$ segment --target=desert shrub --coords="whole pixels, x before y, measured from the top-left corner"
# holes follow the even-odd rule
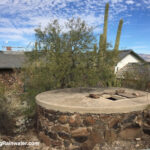
[[[9,105],[5,96],[5,87],[1,82],[0,84],[0,133],[3,134],[7,135],[11,135],[13,134],[13,130],[15,126],[15,122],[9,111]]]

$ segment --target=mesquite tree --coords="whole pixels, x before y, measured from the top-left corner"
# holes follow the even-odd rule
[[[36,40],[35,47],[32,52],[27,53],[27,61],[23,69],[22,73],[25,85],[25,92],[23,97],[27,100],[29,108],[29,114],[33,113],[35,106],[35,96],[39,93],[45,91],[59,88],[78,87],[104,86],[108,86],[115,85],[115,83],[113,51],[108,51],[107,49],[109,44],[107,42],[107,32],[108,20],[109,4],[107,3],[105,8],[104,27],[103,33],[100,36],[99,47],[94,43],[96,43],[94,35],[91,27],[88,27],[86,23],[80,19],[70,19],[65,25],[65,30],[62,28],[57,20],[55,20],[51,23],[43,30],[40,28],[36,28]],[[117,47],[113,49],[118,49],[122,25],[123,22],[121,20],[118,30],[115,47]]]
[[[35,47],[33,51],[27,54],[27,62],[23,70],[23,74],[25,85],[25,90],[24,97],[28,100],[29,108],[29,112],[30,114],[35,106],[35,101],[34,99],[37,94],[44,91],[60,88],[79,87],[94,86],[97,82],[95,78],[96,74],[95,67],[92,67],[95,65],[96,47],[95,48],[95,54],[93,51],[93,46],[95,42],[95,38],[92,31],[92,28],[87,26],[85,22],[80,19],[73,19],[75,18],[69,20],[65,25],[65,31],[61,26],[57,20],[55,20],[51,23],[43,30],[40,28],[36,29],[36,40]]]

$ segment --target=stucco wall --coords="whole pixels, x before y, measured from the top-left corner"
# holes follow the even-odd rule
[[[122,68],[129,63],[138,63],[141,61],[139,60],[134,56],[130,54],[127,55],[127,56],[122,59],[122,60],[118,62],[117,66],[115,68],[115,73],[121,69]]]

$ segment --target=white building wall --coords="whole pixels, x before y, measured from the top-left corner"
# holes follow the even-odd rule
[[[122,59],[122,60],[118,62],[115,68],[115,73],[121,69],[122,68],[129,63],[138,63],[141,61],[134,56],[130,54],[127,55],[127,56]]]

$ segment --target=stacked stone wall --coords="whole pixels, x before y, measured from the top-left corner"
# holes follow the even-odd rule
[[[119,140],[124,141],[128,141],[143,140],[148,142],[145,144],[150,146],[150,110],[147,110],[135,112],[120,114],[83,114],[77,113],[61,112],[52,110],[48,110],[40,106],[37,106],[37,112],[38,116],[37,123],[37,127],[40,139],[47,145],[55,148],[61,150],[65,149],[66,150],[92,150],[98,144],[102,144],[107,143],[111,145],[113,142]]]
[[[19,74],[20,74],[20,70],[5,69],[1,70],[0,71],[0,82],[9,87],[10,86],[12,86],[15,82],[15,84],[22,85],[22,84]]]

